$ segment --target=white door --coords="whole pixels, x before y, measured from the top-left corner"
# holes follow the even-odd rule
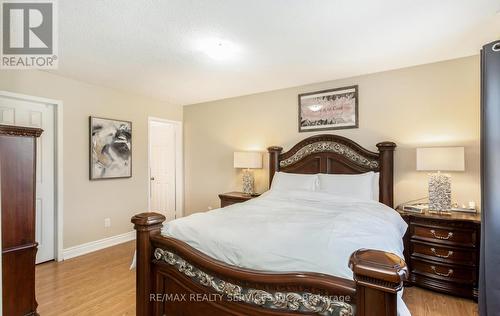
[[[159,212],[165,215],[168,221],[172,220],[176,218],[176,126],[172,123],[156,121],[150,121],[149,126],[150,177],[150,210]]]
[[[45,130],[37,143],[36,192],[36,241],[39,242],[36,263],[39,263],[55,259],[55,239],[54,186],[54,154],[55,150],[54,143],[55,138],[54,111],[54,105],[45,104],[18,100],[5,97],[0,97],[0,124],[21,126],[36,127]]]

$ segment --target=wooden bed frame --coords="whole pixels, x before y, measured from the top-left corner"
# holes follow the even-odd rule
[[[160,232],[166,217],[160,214],[148,212],[136,215],[131,220],[137,232],[136,311],[137,316],[162,315],[327,315],[397,316],[397,295],[408,275],[408,270],[404,261],[396,255],[377,250],[361,249],[351,255],[349,265],[354,275],[354,281],[334,276],[307,272],[288,272],[258,271],[236,267],[209,257],[180,240],[161,236]],[[393,207],[393,153],[396,145],[390,141],[377,144],[378,152],[369,151],[349,139],[334,135],[319,135],[310,137],[300,142],[284,154],[281,147],[270,147],[270,184],[276,171],[310,174],[315,173],[344,174],[354,174],[372,171],[380,172],[380,202]]]

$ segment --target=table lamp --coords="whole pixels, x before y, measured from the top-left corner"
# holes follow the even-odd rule
[[[244,169],[242,178],[243,182],[243,193],[251,195],[254,193],[254,177],[252,171],[249,169],[258,169],[262,168],[262,153],[258,152],[234,152],[234,168],[239,169]]]
[[[429,213],[447,214],[451,207],[451,175],[441,173],[441,171],[465,171],[464,152],[464,147],[431,147],[429,148],[417,148],[416,155],[416,159],[417,171],[435,171],[435,173],[431,173],[429,177],[428,189],[429,193]]]

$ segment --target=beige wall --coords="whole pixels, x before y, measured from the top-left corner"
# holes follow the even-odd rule
[[[133,229],[129,219],[136,213],[147,210],[147,188],[148,184],[147,165],[147,118],[151,116],[175,120],[182,120],[182,108],[123,92],[91,85],[45,72],[35,71],[0,71],[0,89],[24,94],[61,100],[64,104],[64,216],[64,248],[128,232]],[[128,120],[133,122],[133,178],[99,181],[88,181],[89,150],[88,119],[90,115]],[[113,225],[109,228],[104,228],[105,217],[110,217]]]
[[[398,145],[396,156],[396,177],[395,198],[397,203],[426,195],[426,173],[415,171],[415,146],[466,145],[466,173],[452,173],[454,200],[464,204],[471,199],[479,202],[479,57],[474,56],[455,60],[322,83],[188,106],[184,107],[185,157],[185,206],[187,214],[219,206],[218,193],[241,189],[240,173],[232,167],[232,153],[238,150],[264,150],[269,145],[281,145],[287,149],[300,140],[314,133],[297,133],[297,94],[354,84],[359,84],[360,100],[360,128],[333,132],[348,137],[373,150],[376,142],[387,140],[395,141]],[[64,102],[64,237],[64,248],[131,231],[130,217],[137,212],[147,209],[147,116],[153,116],[182,121],[182,108],[135,95],[91,85],[44,72],[34,71],[0,71],[0,89],[20,93],[60,100]],[[98,181],[88,181],[88,115],[131,120],[133,124],[133,177],[129,179]],[[261,192],[267,189],[267,168],[256,172],[257,190]],[[104,217],[112,218],[112,228],[104,228]]]
[[[427,182],[426,172],[415,172],[415,147],[424,146],[456,145],[466,147],[466,172],[453,173],[453,200],[462,203],[472,200],[479,202],[480,197],[479,176],[479,131],[480,109],[479,56],[465,58],[316,84],[187,106],[184,110],[185,142],[185,180],[186,214],[219,206],[218,193],[240,189],[239,173],[231,167],[233,151],[248,150],[265,150],[267,146],[274,145],[284,146],[286,150],[300,140],[314,133],[297,133],[297,94],[302,93],[357,84],[359,88],[359,129],[343,130],[331,132],[351,138],[367,148],[375,150],[375,143],[382,141],[395,141],[398,145],[395,157],[395,202],[400,203],[408,200],[426,196]],[[261,192],[267,189],[267,159],[265,160],[266,169],[256,172],[257,191]]]

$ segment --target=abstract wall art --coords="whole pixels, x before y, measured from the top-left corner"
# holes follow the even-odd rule
[[[89,172],[90,180],[112,179],[121,178],[128,178],[132,176],[132,123],[127,121],[108,119],[89,116],[90,134],[90,168]]]

